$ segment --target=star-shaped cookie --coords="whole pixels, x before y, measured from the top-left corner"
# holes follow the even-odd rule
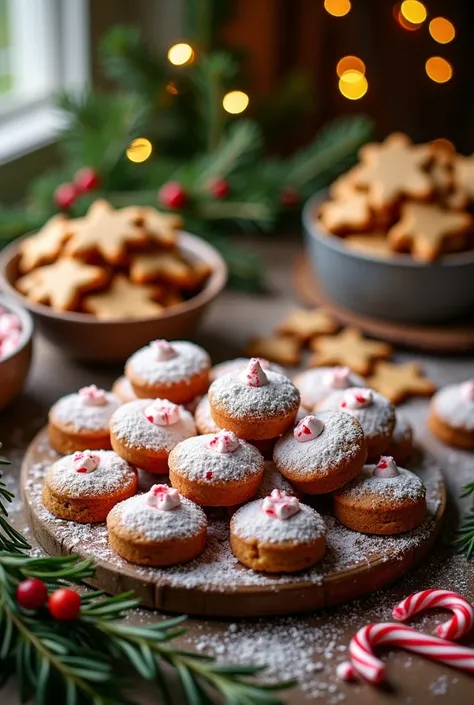
[[[159,316],[164,310],[163,306],[153,300],[157,293],[156,287],[133,284],[124,275],[117,275],[112,281],[109,289],[103,292],[85,297],[83,305],[84,310],[95,315],[100,320],[114,320],[146,318]]]
[[[130,269],[130,277],[133,283],[148,283],[158,280],[162,280],[179,287],[188,288],[193,288],[195,281],[195,275],[191,266],[181,258],[177,252],[164,250],[166,251],[150,252],[137,254],[132,257]]]
[[[361,192],[355,192],[340,199],[327,202],[321,205],[319,212],[320,223],[329,231],[334,234],[342,234],[348,231],[362,231],[366,230],[371,226],[372,220],[372,215],[368,199],[368,194]]]
[[[159,245],[163,247],[172,247],[176,244],[179,232],[183,224],[183,220],[179,215],[171,213],[162,213],[152,207],[142,207],[138,209],[134,209],[135,213],[133,214],[135,224],[142,226],[151,239]]]
[[[20,245],[20,249],[21,257],[19,265],[20,272],[26,273],[41,265],[53,262],[59,254],[62,246],[68,237],[68,225],[69,221],[65,215],[59,214],[48,220],[38,233],[23,240]]]
[[[250,357],[260,357],[284,366],[291,366],[296,365],[300,362],[301,356],[301,342],[292,336],[275,336],[273,337],[259,337],[252,339],[244,350],[244,354]]]
[[[139,217],[139,208],[114,209],[107,201],[101,199],[94,202],[89,209],[85,217],[70,222],[70,237],[65,248],[65,255],[86,259],[97,254],[101,255],[105,261],[111,264],[120,264],[125,261],[128,247],[134,247],[141,246],[147,243],[149,239],[144,229],[135,223]]]
[[[434,260],[442,253],[462,250],[465,245],[467,231],[473,226],[473,218],[467,213],[447,210],[435,204],[427,204],[407,202],[402,207],[400,220],[390,230],[388,234],[389,246],[396,251],[410,251],[413,257],[421,261],[429,262]]]
[[[416,363],[411,362],[400,364],[383,361],[377,363],[374,374],[367,379],[368,385],[388,398],[392,403],[397,404],[412,396],[431,396],[436,390],[436,385],[429,379],[423,376],[420,366]]]
[[[107,272],[101,267],[89,265],[71,258],[60,258],[55,263],[40,267],[19,278],[16,283],[16,288],[36,303],[49,304],[53,308],[64,311],[72,311],[77,310],[80,298],[84,293],[107,286],[108,278]]]
[[[392,352],[391,347],[384,342],[366,339],[358,329],[349,327],[332,336],[321,336],[311,340],[311,347],[314,353],[310,360],[310,366],[340,365],[346,366],[355,372],[364,376],[370,373],[376,360],[388,358]]]
[[[293,309],[288,315],[278,326],[276,330],[279,334],[293,336],[303,343],[318,335],[329,334],[335,333],[339,328],[338,323],[326,312],[321,308],[308,310],[306,309]]]
[[[474,154],[470,156],[456,155],[454,163],[454,176],[456,184],[464,189],[467,194],[468,199],[473,202],[474,198]]]
[[[416,199],[426,199],[433,193],[433,186],[429,176],[423,169],[430,161],[432,157],[432,148],[428,145],[413,145],[411,141],[406,135],[396,133],[389,136],[383,143],[366,145],[360,151],[361,165],[354,177],[354,182],[357,187],[367,189],[370,206],[378,211],[387,211],[404,196]]]

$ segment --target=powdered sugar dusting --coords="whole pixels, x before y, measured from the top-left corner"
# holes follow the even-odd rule
[[[129,358],[126,364],[126,373],[128,377],[132,375],[149,384],[171,385],[178,382],[187,380],[191,377],[202,372],[210,367],[211,361],[209,355],[203,348],[187,341],[172,341],[172,346],[177,355],[167,360],[157,361],[154,349],[149,345],[140,349]]]
[[[326,536],[326,524],[320,514],[311,507],[301,504],[298,512],[283,520],[271,516],[262,509],[263,500],[259,499],[249,503],[240,508],[233,516],[231,522],[231,531],[243,539],[254,539],[266,543],[280,543],[288,541],[297,544],[310,542]]]
[[[454,428],[474,431],[474,401],[469,400],[461,392],[461,385],[456,384],[447,386],[437,392],[432,399],[433,408],[437,416]]]
[[[75,468],[74,455],[68,455],[56,461],[51,468],[48,474],[48,484],[54,492],[70,498],[77,498],[103,496],[117,491],[133,481],[136,476],[136,472],[129,463],[118,456],[115,452],[98,450],[93,453],[99,460],[98,466],[93,472],[85,473],[77,472]]]
[[[219,363],[213,366],[211,370],[210,375],[212,381],[229,373],[237,373],[246,368],[250,360],[250,358],[241,357]],[[264,370],[269,370],[279,374],[286,375],[284,368],[277,364],[259,357],[259,362]]]
[[[160,426],[150,422],[144,414],[145,409],[152,403],[152,399],[141,399],[122,405],[114,414],[110,423],[111,433],[128,447],[136,447],[151,450],[164,450],[170,452],[176,444],[196,434],[196,427],[192,414],[181,406],[179,408],[179,421],[169,426]]]
[[[301,403],[311,410],[328,396],[333,390],[328,384],[328,374],[337,368],[331,367],[320,367],[306,370],[295,376],[293,380],[295,386],[299,389],[301,396]],[[356,387],[361,387],[365,385],[364,379],[350,370],[348,378],[349,384]]]
[[[197,426],[199,433],[203,434],[208,433],[217,433],[220,429],[212,418],[211,413],[208,395],[206,393],[199,402],[196,408],[195,415],[196,426]]]
[[[341,404],[344,400],[346,395],[352,388],[347,389],[349,390],[334,391],[318,406],[318,410],[339,410],[349,414],[354,417],[361,423],[365,436],[369,439],[374,438],[380,435],[391,434],[393,431],[395,423],[395,410],[392,404],[382,395],[372,390],[372,403],[366,407],[360,408],[341,408]]]
[[[110,419],[115,410],[119,408],[122,402],[117,396],[111,393],[106,393],[106,403],[103,405],[88,405],[85,401],[84,397],[77,393],[73,393],[59,399],[53,406],[50,411],[50,418],[53,423],[60,423],[71,427],[73,432],[90,431],[107,431]]]
[[[226,413],[237,419],[248,419],[249,415],[253,419],[266,419],[297,411],[300,403],[300,396],[298,390],[287,377],[267,370],[268,383],[260,387],[247,386],[240,378],[238,374],[227,374],[214,381],[209,390],[209,397],[211,404],[224,409]]]
[[[277,469],[273,461],[265,461],[264,466],[264,471],[262,483],[256,497],[259,498],[263,498],[269,494],[270,494],[273,489],[277,489],[291,495],[295,495],[295,491],[291,484]]]
[[[337,492],[337,495],[343,497],[365,497],[374,498],[374,504],[379,505],[380,500],[388,501],[392,507],[395,502],[403,502],[409,499],[416,502],[424,498],[425,494],[425,488],[419,477],[413,473],[403,468],[398,468],[399,475],[391,477],[382,477],[372,475],[375,465],[366,465],[357,478]]]
[[[262,472],[264,462],[263,457],[257,449],[249,443],[241,440],[235,451],[230,453],[219,453],[212,450],[209,446],[210,441],[215,437],[212,433],[206,435],[190,438],[180,443],[175,447],[170,455],[169,462],[170,467],[180,475],[187,477],[194,481],[199,481],[213,483],[238,482],[255,476]]]
[[[405,416],[404,416],[397,411],[396,416],[396,420],[395,427],[393,432],[392,441],[393,444],[398,444],[407,443],[412,441],[413,433],[411,425]]]

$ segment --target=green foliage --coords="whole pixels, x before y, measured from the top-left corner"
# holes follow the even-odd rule
[[[468,560],[471,558],[474,552],[474,503],[467,512],[463,515],[460,526],[457,533],[457,537],[454,543],[458,548],[464,552]],[[470,482],[463,487],[459,498],[466,498],[474,495],[474,482]]]

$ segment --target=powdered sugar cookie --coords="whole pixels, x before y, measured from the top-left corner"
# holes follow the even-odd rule
[[[70,394],[59,399],[50,410],[48,420],[48,430],[50,443],[57,452],[64,455],[77,450],[96,449],[111,449],[109,423],[113,413],[121,404],[121,400],[113,394],[97,388],[94,384],[80,389],[78,393]]]
[[[412,454],[414,450],[413,439],[413,431],[411,425],[406,418],[397,412],[395,426],[390,445],[387,451],[387,456],[392,456],[398,465],[403,465]]]
[[[326,551],[326,526],[321,516],[313,508],[300,503],[298,499],[278,490],[273,490],[271,494],[263,499],[259,499],[243,506],[232,516],[230,541],[232,551],[241,563],[255,570],[272,573],[285,572],[293,572],[307,568],[318,562]]]
[[[358,475],[366,460],[367,452],[363,430],[358,420],[338,411],[325,411],[307,416],[278,440],[275,447],[273,457],[276,466],[283,476],[287,478],[297,490],[309,494],[321,494],[330,492],[342,486]]]
[[[474,449],[474,381],[470,380],[460,384],[449,385],[438,391],[432,398],[428,420],[428,425],[431,431],[443,442],[456,447],[468,449]]]
[[[338,410],[350,414],[360,422],[366,439],[368,458],[376,458],[386,451],[390,443],[395,425],[395,410],[392,404],[378,392],[365,388],[352,387],[345,390],[334,391],[318,406],[318,410]]]
[[[125,376],[121,376],[113,383],[112,387],[112,391],[121,401],[125,403],[131,401],[133,401],[137,399],[136,395],[130,382]]]
[[[117,505],[107,516],[107,526],[110,546],[121,556],[130,562],[143,565],[168,566],[186,562],[198,556],[204,549],[206,544],[207,528],[206,517],[202,509],[191,501],[179,495],[176,490],[165,485],[154,485],[148,493],[135,496]]]
[[[120,406],[113,415],[110,422],[110,436],[113,449],[122,457],[142,469],[154,473],[168,473],[168,456],[172,449],[180,442],[196,434],[196,428],[192,414],[180,406],[166,400],[139,399]]]
[[[205,394],[209,385],[209,371],[211,363],[209,356],[206,351],[199,346],[187,341],[176,341],[156,340],[133,354],[126,362],[125,371],[126,376],[130,381],[138,398],[164,398],[179,404],[185,404],[192,401],[196,396]]]
[[[264,469],[264,459],[258,450],[249,443],[240,439],[231,431],[221,430],[216,434],[208,434],[189,439],[178,444],[171,452],[169,458],[170,483],[183,495],[203,506],[230,506],[247,501],[255,495],[261,483]]]
[[[284,432],[294,422],[300,403],[300,393],[288,378],[270,371],[265,372],[257,358],[250,360],[246,369],[238,373],[230,373],[214,381],[209,389],[209,400],[212,418],[218,426],[234,432],[239,438],[261,440],[274,438]]]
[[[358,375],[350,371],[349,367],[320,367],[306,370],[300,373],[293,378],[293,382],[300,392],[302,404],[310,410],[314,410],[320,402],[324,400],[332,391],[346,388],[354,386],[364,386],[364,379]]]
[[[365,466],[360,475],[334,495],[334,512],[339,521],[350,529],[363,533],[385,535],[391,535],[405,532],[415,528],[424,521],[426,514],[426,490],[421,480],[413,473],[397,466],[393,458],[384,455],[377,465]]]
[[[46,475],[43,490],[43,504],[55,517],[82,523],[102,522],[115,504],[134,495],[137,490],[137,472],[130,464],[111,451],[94,450],[78,451],[55,462]]]
[[[210,378],[211,382],[225,374],[238,372],[246,368],[250,360],[248,357],[241,357],[219,363],[213,366],[210,371]],[[279,374],[286,375],[285,369],[279,365],[263,358],[259,358],[259,362],[264,370],[269,370]]]

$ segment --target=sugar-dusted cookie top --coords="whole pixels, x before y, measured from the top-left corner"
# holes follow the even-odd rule
[[[363,502],[368,509],[381,509],[386,508],[393,509],[399,504],[404,504],[408,501],[417,502],[425,498],[426,490],[420,478],[412,472],[402,468],[398,468],[392,458],[382,457],[378,465],[366,465],[358,476],[342,488],[336,492],[336,496],[356,502]]]
[[[211,365],[209,354],[199,346],[187,341],[153,341],[136,352],[127,360],[125,371],[127,376],[131,375],[149,384],[171,385],[178,382],[187,380],[191,377],[204,371]]]
[[[470,431],[474,431],[474,381],[467,381],[461,384],[454,384],[446,386],[438,391],[434,396],[432,402],[434,410],[437,416],[444,421],[451,427]]]
[[[379,393],[369,389],[353,387],[345,390],[333,391],[318,407],[320,411],[331,410],[338,410],[351,415],[360,422],[365,436],[369,439],[382,435],[392,434],[395,423],[395,411],[391,402]]]
[[[212,381],[226,374],[240,371],[246,368],[251,358],[240,357],[222,362],[215,365],[211,368],[210,375],[211,381]],[[286,375],[285,369],[281,366],[275,363],[269,361],[263,358],[259,358],[259,362],[264,370],[269,370],[284,375]]]
[[[55,462],[50,469],[47,476],[47,482],[51,491],[66,498],[102,497],[123,490],[124,486],[135,483],[136,479],[136,471],[129,463],[121,458],[113,451],[96,450],[92,451],[78,451],[62,458]]]
[[[356,374],[350,371],[349,367],[324,367],[312,368],[304,371],[297,375],[293,380],[294,384],[300,390],[302,404],[311,410],[334,390],[343,389],[354,386],[363,386],[365,383],[363,378]]]
[[[135,447],[159,451],[171,451],[176,444],[196,434],[196,428],[193,416],[184,407],[175,405],[164,400],[140,399],[120,406],[113,415],[110,422],[111,433],[127,447]],[[171,423],[159,423],[160,419],[154,418],[149,411],[151,406],[157,402],[162,402],[169,405],[172,412]]]
[[[265,461],[264,466],[264,472],[261,485],[255,498],[263,498],[271,493],[275,489],[276,489],[289,495],[296,495],[298,494],[290,483],[277,469],[273,461]]]
[[[298,511],[287,518],[279,518],[264,508],[266,498],[253,501],[240,508],[233,516],[231,522],[231,532],[244,539],[254,539],[263,543],[283,543],[287,542],[297,544],[311,542],[325,536],[327,530],[324,520],[316,510],[298,502]],[[297,500],[293,496],[291,500]]]
[[[214,421],[211,414],[208,394],[205,394],[197,405],[195,412],[195,419],[198,430],[201,433],[217,433],[220,429]]]
[[[393,432],[392,441],[393,444],[410,443],[413,438],[413,432],[412,427],[410,423],[406,417],[398,413],[397,410],[395,427]]]
[[[94,385],[79,389],[79,392],[67,395],[61,398],[54,404],[49,413],[50,420],[54,423],[68,426],[72,432],[90,432],[107,430],[113,413],[119,408],[122,402],[116,395],[98,388]]]

